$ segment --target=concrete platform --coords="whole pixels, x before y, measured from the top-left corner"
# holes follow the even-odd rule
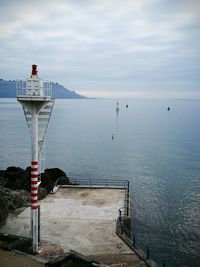
[[[123,207],[124,203],[124,189],[99,189],[77,188],[60,188],[56,194],[48,195],[41,203],[41,239],[59,244],[66,252],[72,249],[87,256],[110,255],[114,254],[117,255],[123,254],[124,255],[135,256],[135,259],[139,264],[139,260],[137,256],[115,233],[116,225],[116,220],[119,208]],[[30,208],[27,208],[17,216],[10,216],[7,221],[6,225],[0,229],[1,232],[6,232],[12,234],[29,236],[30,226]],[[146,266],[142,261],[140,266]]]

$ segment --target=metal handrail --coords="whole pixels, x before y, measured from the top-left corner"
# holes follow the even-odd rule
[[[22,80],[16,80],[16,95],[17,97],[21,97],[30,96],[30,94],[28,92],[26,84],[26,81]],[[42,90],[42,96],[45,97],[52,97],[52,83],[49,81],[43,81]],[[38,95],[34,95],[32,95],[35,97]],[[41,97],[40,96],[40,95],[37,96]]]
[[[159,266],[162,267],[169,267],[154,251],[147,246],[142,243],[137,237],[134,233],[127,228],[126,227],[123,222],[123,216],[120,216],[121,212],[119,212],[119,215],[117,221],[117,225],[116,227],[119,232],[120,230],[121,235],[123,235],[124,234],[134,248],[139,249],[143,252],[146,258],[146,259],[151,260]]]
[[[75,179],[70,179],[70,181],[73,185],[78,186],[87,186],[91,187],[100,186],[107,188],[111,187],[122,188],[127,190],[127,189],[129,186],[128,180],[119,180],[101,179],[79,179],[73,178]]]
[[[30,96],[27,94],[27,89],[22,88],[17,88],[16,91],[17,98],[18,97]],[[52,89],[44,88],[43,89],[43,96],[46,97],[52,97]],[[35,96],[37,95],[32,95]]]

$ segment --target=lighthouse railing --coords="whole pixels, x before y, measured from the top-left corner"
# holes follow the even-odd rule
[[[25,96],[26,94],[26,81],[22,80],[16,80],[16,94],[17,98],[19,96]]]
[[[16,96],[19,97],[23,97],[27,96],[28,97],[32,96],[37,97],[52,97],[52,83],[49,81],[43,81],[41,91],[42,93],[35,95],[37,94],[33,94],[35,93],[31,91],[27,88],[27,84],[26,81],[22,80],[16,80]]]

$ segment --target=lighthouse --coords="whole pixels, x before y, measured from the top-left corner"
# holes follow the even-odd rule
[[[42,147],[46,133],[49,121],[52,111],[54,103],[54,98],[52,98],[52,86],[51,82],[40,79],[38,75],[37,65],[33,63],[32,67],[32,71],[30,77],[26,78],[26,81],[18,80],[16,82],[16,90],[17,98],[18,102],[22,105],[24,112],[27,124],[31,137],[31,231],[30,231],[33,242],[33,251],[38,252],[38,247],[40,235],[39,229],[40,229],[39,215],[38,212],[39,208],[38,195],[39,180],[38,179],[39,161]]]

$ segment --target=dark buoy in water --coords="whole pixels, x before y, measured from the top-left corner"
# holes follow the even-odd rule
[[[126,104],[126,108],[128,108],[128,104]]]
[[[114,138],[114,132],[112,135],[112,141]]]
[[[170,107],[168,106],[167,110],[170,111]]]
[[[117,104],[116,109],[117,114],[119,111],[119,102],[115,103]]]

